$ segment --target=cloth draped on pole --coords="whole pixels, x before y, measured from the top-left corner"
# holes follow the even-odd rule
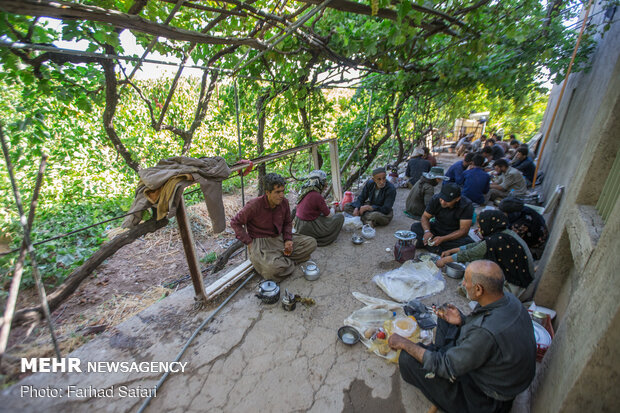
[[[157,165],[139,171],[140,180],[137,187],[134,201],[129,212],[136,212],[124,219],[122,226],[127,229],[137,225],[142,217],[142,211],[157,204],[157,220],[175,215],[178,203],[182,197],[183,189],[195,183],[199,183],[204,196],[207,208],[214,232],[218,233],[223,231],[227,225],[222,197],[222,181],[230,175],[231,171],[222,157],[207,157],[195,158],[180,156],[159,160]]]

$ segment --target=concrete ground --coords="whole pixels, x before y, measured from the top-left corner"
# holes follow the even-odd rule
[[[299,269],[281,284],[281,288],[316,300],[316,305],[308,307],[299,304],[293,312],[285,312],[280,305],[264,305],[254,295],[259,277],[249,282],[202,331],[180,360],[187,363],[184,372],[171,374],[145,411],[150,412],[170,411],[277,412],[426,412],[431,405],[419,391],[402,380],[396,366],[368,352],[361,343],[350,347],[338,341],[336,332],[350,313],[364,305],[350,294],[355,291],[377,297],[388,298],[371,280],[373,276],[399,266],[386,248],[394,248],[394,231],[409,228],[413,221],[402,213],[408,189],[399,189],[391,225],[377,229],[376,238],[356,247],[350,240],[351,233],[342,231],[334,244],[317,250],[313,255],[321,270],[321,277],[315,282],[305,281]],[[145,398],[139,396],[157,383],[162,373],[118,373],[84,371],[80,373],[36,373],[2,392],[0,406],[1,411],[40,412],[137,411]],[[80,359],[83,371],[88,361],[173,361],[196,327],[213,311],[192,312],[193,290],[190,286],[173,294],[113,329],[102,334],[70,355]],[[465,312],[469,312],[466,300],[455,293],[458,281],[447,278],[445,290],[423,301],[427,303],[453,302]],[[85,389],[105,389],[114,386],[113,397],[79,397],[67,394],[70,384]],[[133,397],[120,395],[121,386],[137,394]],[[53,389],[58,389],[57,397],[49,397]]]

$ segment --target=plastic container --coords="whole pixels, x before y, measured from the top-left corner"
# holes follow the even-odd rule
[[[349,191],[344,192],[344,196],[342,202],[343,207],[348,203],[354,202],[353,201],[353,193]]]
[[[417,327],[417,323],[413,319],[409,317],[400,317],[392,320],[392,332],[400,335],[404,337],[410,337],[415,331]]]

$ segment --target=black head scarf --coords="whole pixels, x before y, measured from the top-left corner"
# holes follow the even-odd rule
[[[510,283],[522,287],[527,287],[532,279],[532,274],[530,274],[527,256],[526,252],[519,242],[512,236],[503,232],[508,226],[508,221],[506,215],[500,211],[496,210],[482,212],[479,217],[480,232],[486,242],[487,250],[484,258],[492,261],[498,264],[504,273],[506,280]]]
[[[521,200],[514,197],[507,197],[501,201],[499,205],[499,209],[507,215],[510,226],[511,225],[520,218],[524,209],[524,202]]]
[[[524,205],[523,201],[510,197],[506,197],[499,205],[499,209],[507,214],[510,228],[524,240],[530,248],[543,248],[548,238],[548,231],[544,217],[532,209]]]

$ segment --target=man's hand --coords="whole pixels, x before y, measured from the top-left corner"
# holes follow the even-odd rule
[[[289,256],[292,254],[293,250],[293,242],[292,240],[288,240],[284,242],[284,255]]]
[[[353,216],[360,216],[360,210],[359,208],[355,208],[353,212]]]
[[[443,268],[447,263],[452,262],[453,262],[453,260],[451,256],[447,256],[438,260],[435,264],[438,268]]]
[[[462,323],[461,315],[457,308],[452,304],[447,304],[443,306],[435,311],[438,317],[453,325],[460,326]]]
[[[443,242],[444,238],[440,236],[436,236],[432,238],[433,247],[434,246],[438,246]]]
[[[395,333],[393,333],[388,340],[388,344],[392,349],[397,350],[405,351],[409,354],[419,362],[422,363],[424,354],[427,350],[425,348]]]
[[[458,248],[452,248],[454,249],[447,250],[443,252],[442,251],[441,258],[449,256],[455,253],[458,253],[460,249]]]
[[[252,246],[253,242],[252,240],[248,245],[247,243],[247,249],[250,250]]]
[[[392,349],[397,350],[401,350],[405,349],[405,345],[411,341],[403,337],[396,333],[392,333],[394,334],[391,334],[388,340],[388,344]]]
[[[430,232],[425,232],[423,236],[423,241],[424,245],[427,245],[429,240],[434,237],[434,233],[433,235],[432,232],[428,231]]]
[[[369,205],[363,205],[359,210],[360,215],[362,215],[368,211],[372,211],[373,209],[373,207]]]

